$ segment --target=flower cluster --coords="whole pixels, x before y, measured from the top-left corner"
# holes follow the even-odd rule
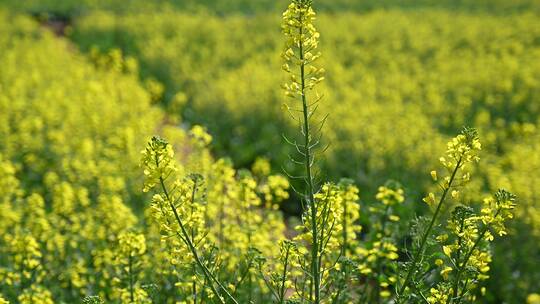
[[[448,160],[443,157],[440,160],[443,165],[448,169],[451,170],[460,162],[464,164],[472,162],[478,162],[479,158],[477,154],[481,149],[481,144],[478,137],[477,131],[474,129],[465,127],[462,131],[461,134],[452,139],[447,145],[447,149],[446,154],[449,159]]]
[[[146,250],[146,243],[145,238],[143,234],[138,234],[131,232],[126,232],[121,234],[118,238],[119,246],[119,256],[122,260],[121,264],[127,264],[129,261],[126,262],[126,258],[127,260],[135,258],[144,254]]]
[[[50,291],[45,289],[41,287],[30,287],[32,288],[25,289],[17,298],[20,303],[25,303],[46,304],[52,304],[54,303],[52,295]]]
[[[484,200],[480,218],[484,225],[488,225],[497,235],[502,236],[507,234],[505,226],[506,221],[514,217],[513,210],[515,207],[516,196],[513,194],[503,189],[501,189],[496,192],[494,196]]]
[[[403,203],[405,199],[403,189],[399,188],[397,189],[393,189],[389,187],[385,186],[382,186],[378,188],[378,192],[375,197],[376,199],[380,201],[386,206],[392,206],[401,203]]]
[[[459,199],[459,187],[463,187],[470,179],[470,173],[467,169],[467,164],[471,163],[475,163],[479,161],[478,153],[481,149],[481,146],[476,129],[464,127],[460,134],[447,143],[446,157],[440,157],[440,161],[446,171],[446,175],[443,176],[439,182],[439,174],[434,170],[430,173],[433,180],[438,182],[439,186],[443,191],[442,197],[439,198],[432,192],[422,199],[427,205],[436,207],[441,204],[445,197],[447,192],[452,188],[451,196],[455,199]],[[439,204],[435,203],[439,199]]]
[[[206,131],[203,127],[199,125],[194,125],[191,129],[189,133],[196,141],[200,143],[201,146],[206,146],[210,144],[212,140],[212,136],[208,133]]]
[[[6,269],[0,269],[0,277],[3,277],[2,281],[9,286],[23,288],[33,281],[40,282],[45,278],[43,277],[42,254],[38,241],[31,235],[19,232],[13,235],[6,235],[3,240],[6,247],[6,253],[10,258],[10,268]]]
[[[162,177],[168,176],[173,172],[177,170],[173,159],[174,153],[171,146],[164,140],[158,137],[153,137],[150,142],[147,148],[142,152],[143,158],[141,162],[144,169],[145,181],[143,191],[148,192],[161,182]]]
[[[447,290],[441,290],[437,287],[435,287],[430,289],[429,294],[426,300],[430,304],[443,304],[447,303],[449,298],[449,294]]]
[[[312,90],[315,85],[323,80],[325,69],[317,67],[314,63],[321,55],[317,50],[320,35],[314,26],[315,14],[311,6],[312,0],[294,0],[283,14],[282,30],[286,37],[285,50],[282,55],[285,61],[283,68],[290,76],[290,81],[284,85],[287,96],[296,97],[304,96],[306,89]],[[291,66],[300,67],[300,74],[291,70]]]

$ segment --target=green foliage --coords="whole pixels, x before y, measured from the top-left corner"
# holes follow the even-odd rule
[[[134,0],[120,2],[113,0],[65,0],[61,1],[49,0],[27,0],[22,2],[12,1],[6,1],[0,4],[13,10],[37,13],[41,12],[58,14],[66,16],[75,16],[87,13],[97,9],[111,11],[121,14],[135,12],[150,11],[177,10],[193,12],[207,12],[218,15],[237,14],[253,14],[271,11],[279,14],[288,3],[284,0],[259,0],[255,1],[247,0],[156,0],[152,1]],[[512,1],[496,0],[367,0],[360,1],[351,0],[317,0],[314,5],[317,11],[329,12],[355,11],[360,12],[381,9],[407,9],[432,8],[461,11],[486,12],[501,14],[520,12],[528,10],[540,12],[540,6],[537,0],[516,0]]]

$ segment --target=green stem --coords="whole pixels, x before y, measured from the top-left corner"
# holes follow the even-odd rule
[[[448,298],[447,304],[448,302],[448,304],[452,303],[453,299],[457,297],[458,293],[459,282],[460,276],[462,269],[465,265],[466,264],[462,264],[462,267],[459,267],[460,264],[461,252],[462,239],[461,234],[463,233],[465,218],[462,218],[461,220],[459,233],[458,240],[458,249],[456,255],[456,261],[457,273],[453,286],[453,296]]]
[[[129,278],[130,290],[130,299],[131,303],[134,303],[134,286],[132,268],[132,257],[131,253],[129,254],[128,263]]]
[[[462,298],[463,298],[467,291],[467,287],[469,283],[469,279],[468,278],[465,282],[464,286],[461,293],[458,298],[458,302],[456,303],[461,303]]]
[[[345,200],[343,200],[343,233],[342,238],[343,236],[343,242],[341,250],[342,250],[342,255],[345,257],[347,257],[348,242],[348,233],[347,228],[348,230],[347,215],[348,212],[347,207],[347,201]]]
[[[359,297],[360,299],[358,303],[363,303],[369,298],[368,293],[372,292],[369,290],[368,290],[370,279],[371,281],[371,275],[366,275],[365,281],[364,283],[360,297]]]
[[[285,299],[285,285],[287,273],[288,262],[290,247],[287,246],[285,257],[284,266],[282,277],[281,286],[280,285],[279,303],[283,304]]]
[[[311,142],[310,138],[309,109],[306,96],[305,87],[305,68],[303,44],[302,38],[303,36],[303,29],[301,26],[299,29],[300,38],[299,45],[300,68],[301,88],[301,94],[303,114],[304,140],[304,158],[306,174],[306,181],[308,200],[308,204],[311,211],[312,240],[311,249],[311,266],[312,284],[314,295],[314,304],[320,304],[320,279],[319,250],[319,244],[317,226],[317,208],[314,197],[314,188],[311,167],[311,150],[310,146]],[[302,16],[299,16],[301,25]]]
[[[197,289],[196,278],[194,278],[192,283],[193,303],[193,304],[197,304]],[[193,187],[191,199],[193,203],[195,201],[196,189],[196,187]],[[192,226],[191,229],[191,240],[194,241],[195,237],[195,231]],[[193,264],[192,267],[193,274],[196,275],[196,271],[195,266],[197,266]],[[192,204],[191,209],[191,216],[193,216],[194,210],[194,204]]]
[[[448,192],[451,187],[462,161],[460,156],[452,173],[447,187],[445,187],[442,195],[439,201],[436,209],[427,229],[424,233],[422,237],[419,249],[413,259],[413,261],[409,268],[408,272],[404,281],[401,287],[398,292],[398,298],[396,303],[401,303],[401,296],[405,290],[408,286],[412,277],[412,275],[415,270],[416,266],[420,259],[423,254],[426,244],[427,239],[435,223]]]
[[[378,280],[378,278],[382,273],[382,266],[381,259],[377,257],[376,265],[377,273],[375,277],[375,285],[376,283],[375,292],[375,299],[374,301],[379,304],[381,300],[380,295],[380,284]],[[380,238],[381,245],[383,241],[386,236],[385,232],[388,219],[388,215],[390,210],[390,205],[386,205],[385,211],[381,220],[382,224],[381,225],[381,240]]]
[[[197,302],[197,291],[196,280],[194,279],[192,283],[193,302],[193,304],[196,304]],[[193,265],[193,269],[194,275],[196,274],[195,267],[195,265]]]

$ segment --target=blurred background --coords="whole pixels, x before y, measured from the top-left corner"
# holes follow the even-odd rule
[[[465,125],[478,128],[483,146],[482,160],[474,175],[471,194],[463,200],[476,200],[502,186],[519,195],[517,218],[512,227],[510,236],[496,243],[486,299],[487,303],[524,303],[529,294],[540,290],[540,0],[313,0],[318,15],[317,26],[321,34],[322,65],[328,73],[320,91],[325,95],[320,111],[330,114],[323,138],[331,146],[319,163],[325,179],[352,178],[361,187],[361,200],[371,200],[378,186],[392,178],[404,185],[413,210],[401,210],[410,217],[414,211],[425,212],[419,199],[432,187],[429,176],[445,149],[445,143]],[[40,88],[41,76],[33,70],[42,67],[61,79],[63,75],[82,75],[80,81],[94,77],[99,80],[107,77],[109,70],[135,76],[135,84],[112,81],[122,96],[112,111],[92,112],[80,109],[66,116],[75,125],[81,122],[80,116],[95,115],[102,125],[100,115],[110,115],[119,107],[124,112],[138,111],[150,117],[152,110],[137,104],[138,95],[147,94],[150,103],[164,112],[167,121],[186,126],[201,123],[215,139],[211,147],[213,155],[230,157],[236,167],[249,167],[259,158],[268,158],[277,172],[287,165],[288,146],[283,143],[281,133],[295,133],[295,127],[282,111],[283,92],[279,89],[284,77],[280,70],[283,37],[280,31],[281,13],[289,3],[281,0],[205,0],[165,1],[33,0],[21,1],[1,0],[0,5],[0,98],[4,93],[6,110],[13,94],[9,91],[22,84],[14,80],[20,71],[26,71],[34,87],[18,97],[23,100]],[[69,108],[81,98],[75,83],[60,96],[45,92],[41,98],[66,102],[61,108]],[[136,115],[123,114],[108,119],[108,124],[125,123],[126,115],[138,121],[131,137],[146,136],[151,128]],[[29,113],[37,117],[31,124],[65,124],[65,121],[48,122],[45,108],[30,108]],[[91,77],[82,72],[69,70],[80,61],[89,62],[100,74]],[[44,58],[31,54],[14,61],[11,56],[33,47],[48,55]],[[67,44],[70,51],[80,53],[76,59],[69,59],[55,51]],[[298,214],[298,203],[293,199],[282,209],[289,214]],[[2,148],[7,156],[15,148],[7,144]],[[41,178],[34,173],[27,175],[27,180]],[[55,34],[42,34],[43,28]],[[29,66],[21,69],[23,60]],[[92,92],[92,82],[87,89]]]

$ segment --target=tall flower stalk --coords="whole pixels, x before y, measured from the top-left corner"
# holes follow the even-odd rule
[[[146,177],[144,188],[145,192],[157,187],[161,189],[161,194],[156,194],[153,199],[153,209],[165,220],[161,222],[162,229],[178,237],[188,249],[196,264],[200,269],[209,288],[220,303],[226,303],[225,298],[231,302],[237,304],[236,300],[207,265],[198,247],[204,246],[205,235],[196,235],[195,231],[204,227],[203,218],[201,214],[194,215],[196,209],[195,198],[202,177],[193,173],[185,182],[174,180],[172,190],[168,187],[166,182],[177,170],[174,159],[174,153],[170,144],[161,138],[153,137],[148,146],[143,152],[143,164]]]
[[[311,0],[293,0],[284,13],[282,29],[287,39],[283,53],[284,63],[283,68],[289,75],[290,79],[284,86],[287,96],[302,102],[300,110],[294,105],[290,106],[286,105],[289,112],[295,121],[299,124],[302,136],[301,142],[286,140],[294,146],[302,159],[298,160],[291,157],[293,162],[303,166],[305,171],[303,177],[305,184],[303,196],[309,215],[303,218],[311,220],[311,264],[310,299],[315,303],[320,303],[321,299],[320,289],[321,285],[320,245],[319,224],[317,223],[318,207],[315,199],[316,189],[313,169],[315,149],[319,144],[320,136],[317,140],[311,122],[320,98],[316,93],[316,99],[310,103],[308,99],[308,92],[313,91],[316,84],[323,80],[324,69],[316,67],[314,63],[321,55],[316,51],[319,41],[319,35],[313,24],[315,17]],[[324,120],[319,124],[323,125]]]
[[[411,263],[408,266],[408,270],[404,279],[397,292],[397,303],[402,302],[402,296],[406,289],[411,285],[414,274],[418,270],[416,266],[424,255],[428,239],[440,214],[448,194],[453,188],[457,178],[462,182],[468,182],[470,174],[465,172],[467,164],[474,162],[478,162],[479,158],[477,154],[481,149],[481,145],[479,141],[477,131],[471,128],[464,128],[460,134],[447,144],[447,148],[446,157],[441,157],[440,161],[445,169],[448,173],[439,184],[442,193],[435,206],[435,210],[431,218],[427,227],[423,232],[420,241],[420,245],[413,255]],[[423,200],[430,206],[434,205],[436,201],[436,197],[434,193],[429,193]],[[438,180],[436,171],[432,171],[431,175],[434,180]],[[453,189],[452,196],[456,196],[460,193]]]

